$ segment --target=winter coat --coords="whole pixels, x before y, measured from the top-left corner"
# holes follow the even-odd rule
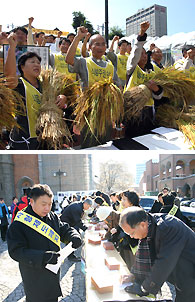
[[[73,203],[69,205],[64,209],[60,218],[62,222],[66,222],[72,227],[73,227],[78,230],[81,229],[85,231],[87,228],[82,222],[82,217],[84,213],[83,206],[83,202],[73,202]]]
[[[24,285],[24,289],[27,297],[30,301],[43,302],[47,301],[47,299],[55,299],[62,295],[59,278],[61,273],[55,274],[44,267],[43,263],[43,259],[45,251],[59,251],[59,247],[46,237],[42,235],[23,223],[15,220],[10,227],[7,234],[8,252],[12,259],[19,262],[19,267]],[[44,218],[39,217],[32,209],[30,204],[25,210],[25,212],[43,221],[55,230],[57,234],[59,234],[62,242],[69,242],[73,237],[78,236],[80,237],[78,233],[75,229],[69,227],[68,223],[62,223],[55,213],[51,212]]]
[[[148,277],[144,280],[143,285],[144,289],[153,294],[157,294],[164,282],[168,281],[174,284],[179,291],[187,295],[190,291],[194,291],[195,279],[195,233],[180,220],[173,216],[164,214],[149,214],[152,220],[152,244],[154,251],[152,251],[155,255],[154,263],[151,271]],[[190,299],[185,299],[185,301],[190,301]],[[176,301],[182,301],[180,298]]]
[[[1,212],[0,219],[0,226],[5,226],[9,224],[8,222],[7,215],[9,218],[9,215],[10,217],[8,208],[5,203],[2,204],[0,204],[1,209],[0,214]]]

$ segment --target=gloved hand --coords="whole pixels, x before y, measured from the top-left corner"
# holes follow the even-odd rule
[[[52,264],[57,264],[58,258],[60,255],[60,254],[54,251],[46,251],[43,257],[43,265]]]
[[[126,287],[125,290],[128,294],[129,293],[136,295],[139,295],[140,297],[149,295],[149,293],[144,291],[142,291],[141,286],[141,285],[137,283],[133,283],[132,285]]]
[[[75,236],[71,239],[72,243],[72,247],[76,249],[80,247],[82,243],[81,238],[76,236]]]

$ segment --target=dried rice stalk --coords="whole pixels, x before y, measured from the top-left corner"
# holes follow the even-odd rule
[[[156,118],[159,124],[166,127],[171,128],[179,129],[191,143],[193,148],[195,149],[195,106],[192,106],[185,109],[185,111],[180,108],[180,109],[171,105],[161,105],[163,106],[159,106],[156,116]]]
[[[148,101],[152,96],[151,92],[146,85],[140,85],[136,87],[134,87],[124,93],[124,102],[125,120],[127,121],[131,119],[138,119],[140,115],[141,111]]]
[[[0,117],[1,115],[0,124],[0,134],[2,130],[2,128],[7,128],[5,129],[10,130],[14,127],[19,127],[15,118],[16,115],[25,115],[25,109],[24,104],[22,100],[22,97],[15,91],[5,86],[13,80],[11,78],[7,79],[3,78],[5,79],[1,79],[0,86]]]
[[[190,142],[192,146],[192,147],[195,151],[195,124],[193,124],[187,123],[181,120],[178,123],[179,129]]]
[[[182,71],[178,70],[173,67],[168,67],[155,74],[152,79],[156,84],[161,86],[164,90],[164,94],[168,97],[175,106],[181,106],[186,107],[191,104],[191,105],[194,104],[195,98],[195,79],[193,79],[192,72],[190,77],[189,72]]]
[[[62,94],[66,95],[69,102],[75,101],[78,91],[78,87],[76,83],[74,83],[72,79],[64,74],[63,74],[51,69],[43,70],[40,77],[42,82],[42,86],[43,90],[42,95],[42,104],[39,112],[37,121],[36,130],[38,134],[38,140],[43,142],[47,144],[49,148],[57,149],[61,148],[65,137],[66,143],[69,143],[71,139],[71,134],[64,119],[62,110],[57,107],[55,103],[58,95]]]
[[[123,117],[124,111],[124,105],[123,96],[119,88],[115,85],[113,83],[111,79],[107,80],[101,81],[95,83],[89,88],[84,91],[76,101],[75,105],[75,109],[74,113],[76,117],[75,120],[79,125],[79,129],[82,130],[87,124],[92,136],[95,132],[98,137],[102,137],[106,134],[107,128],[110,124],[111,126],[113,122],[118,122]]]
[[[190,105],[195,105],[195,74],[194,70],[188,71],[186,72],[177,70],[172,67],[168,67],[164,69],[153,75],[151,79],[158,85],[162,87],[165,95],[169,98],[173,107],[185,109]],[[151,91],[146,87],[149,81],[145,81],[144,85],[140,85],[129,90],[125,92],[124,96],[125,110],[125,120],[138,119],[144,106],[145,106],[151,97]],[[169,117],[167,121],[166,114],[162,116],[164,116],[165,120],[165,124],[169,121]],[[175,108],[173,108],[174,111],[170,113],[175,112]],[[172,117],[170,122],[172,123]]]

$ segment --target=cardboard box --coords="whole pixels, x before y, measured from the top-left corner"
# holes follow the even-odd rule
[[[96,245],[100,245],[101,243],[101,237],[90,237],[92,238],[88,238],[88,243]]]
[[[95,224],[95,230],[97,231],[101,230],[101,225],[97,224],[96,226]]]
[[[98,274],[100,275],[91,276],[91,282],[92,284],[98,292],[102,294],[110,292],[113,292],[113,285],[111,281],[110,282],[109,278],[104,278],[102,275]]]
[[[114,246],[112,242],[103,242],[103,244],[102,244],[105,250],[114,250]]]
[[[105,260],[105,265],[111,270],[120,270],[120,263],[115,259],[117,258],[111,257],[107,258]]]

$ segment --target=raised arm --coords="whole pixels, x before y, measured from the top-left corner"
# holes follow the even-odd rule
[[[34,42],[32,30],[32,22],[35,20],[33,19],[35,18],[31,17],[27,20],[29,20],[28,27],[27,43],[27,45],[34,45],[35,43]]]
[[[74,58],[76,54],[76,50],[81,39],[84,39],[82,38],[86,37],[87,33],[88,33],[88,29],[87,29],[83,26],[78,28],[77,35],[75,37],[68,50],[66,58],[66,63],[68,63],[68,64],[73,66],[74,64]]]
[[[114,37],[111,44],[110,49],[109,47],[109,52],[113,52],[114,45],[115,41],[119,41],[119,36],[114,36]]]
[[[16,76],[16,58],[15,51],[17,44],[17,37],[15,33],[11,33],[8,38],[9,44],[10,45],[8,51],[8,53],[5,64],[4,71],[5,76],[9,78],[13,77],[14,79]],[[17,86],[16,84],[15,88]],[[12,88],[14,87],[9,87]]]
[[[88,32],[86,36],[82,45],[81,52],[82,56],[84,57],[88,56],[86,55],[87,51],[87,47],[86,46],[88,41],[91,36],[92,35]]]
[[[127,73],[128,75],[132,73],[136,67],[141,57],[143,46],[145,44],[147,36],[146,32],[150,25],[150,23],[148,22],[142,22],[140,25],[140,30],[139,34],[137,38],[137,41],[134,46],[128,59],[127,64]]]

